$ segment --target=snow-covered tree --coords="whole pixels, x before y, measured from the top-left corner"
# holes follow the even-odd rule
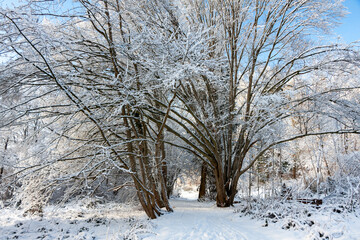
[[[212,169],[216,178],[217,200],[218,206],[228,206],[232,204],[237,191],[238,178],[253,166],[268,150],[277,145],[308,136],[351,132],[359,133],[359,126],[356,114],[348,115],[352,111],[358,112],[358,108],[352,104],[348,108],[340,107],[345,103],[341,100],[333,101],[333,94],[340,92],[344,94],[352,93],[358,95],[359,80],[349,86],[342,86],[347,71],[357,66],[359,59],[359,52],[351,46],[319,45],[316,36],[325,32],[343,15],[341,1],[182,1],[188,26],[199,25],[208,29],[207,55],[202,58],[203,63],[193,77],[181,81],[177,94],[179,107],[182,111],[173,110],[174,121],[188,134],[181,137],[186,145]],[[290,123],[294,117],[307,117],[312,115],[322,116],[320,124],[327,125],[323,129],[314,128],[304,132],[294,131]],[[345,128],[328,123],[333,120],[340,121],[340,118],[350,126]],[[318,91],[312,91],[312,86],[319,82],[327,86]],[[338,82],[330,81],[336,71]],[[337,74],[340,69],[343,74]]]
[[[141,204],[149,217],[156,218],[160,213],[161,206],[172,212],[167,195],[167,149],[174,147],[192,154],[213,172],[217,194],[217,205],[223,207],[231,205],[237,192],[239,178],[270,150],[278,145],[309,136],[350,133],[359,133],[359,107],[356,103],[359,93],[359,78],[349,83],[345,81],[359,65],[359,53],[355,46],[321,45],[317,37],[330,29],[344,13],[341,1],[281,0],[234,1],[206,0],[158,0],[154,1],[132,0],[78,0],[72,8],[54,8],[58,3],[32,1],[14,10],[0,9],[1,51],[7,54],[9,59],[2,68],[1,90],[2,102],[0,113],[4,119],[0,127],[5,128],[37,122],[30,157],[13,166],[22,168],[18,173],[24,177],[41,172],[44,177],[44,189],[66,182],[76,181],[75,191],[110,178],[110,172],[115,171],[129,174]],[[6,95],[17,97],[16,101],[6,102]],[[304,121],[315,121],[311,124],[299,128]],[[121,189],[122,185],[113,188]]]

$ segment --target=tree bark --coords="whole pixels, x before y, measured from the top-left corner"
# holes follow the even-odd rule
[[[221,166],[219,166],[214,169],[215,181],[217,193],[216,201],[218,207],[229,207],[230,205],[228,201],[228,197],[226,193],[225,185],[224,180],[224,174]]]
[[[201,171],[201,175],[199,191],[198,200],[202,201],[203,200],[205,199],[206,195],[206,186],[207,170],[207,165],[204,161],[202,164]]]

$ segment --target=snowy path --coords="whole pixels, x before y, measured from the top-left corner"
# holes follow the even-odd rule
[[[261,222],[247,218],[240,218],[238,214],[234,214],[234,208],[218,208],[212,203],[200,203],[196,201],[182,200],[172,200],[171,202],[174,209],[174,213],[168,214],[153,221],[156,226],[155,231],[157,235],[145,238],[147,240],[191,240],[195,239],[200,240],[271,240],[275,239],[280,240],[304,239],[304,233],[295,231],[286,231],[279,228],[269,228],[263,227]]]

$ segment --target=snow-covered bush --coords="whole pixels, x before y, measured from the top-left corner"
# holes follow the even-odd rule
[[[338,165],[338,169],[336,173],[332,177],[328,177],[327,180],[320,185],[321,191],[327,195],[330,202],[342,204],[346,207],[347,210],[352,211],[360,206],[360,152],[353,152],[348,154],[344,154],[339,157]]]
[[[139,240],[143,238],[140,236],[139,235],[151,233],[152,234],[157,234],[152,231],[153,227],[150,221],[135,219],[130,217],[128,220],[130,227],[124,232],[119,234],[114,240]]]
[[[347,208],[339,202],[335,202],[330,199],[324,199],[323,204],[318,206],[310,204],[305,204],[295,200],[271,200],[269,199],[255,198],[250,201],[242,201],[240,206],[235,211],[242,216],[247,216],[264,221],[263,227],[271,227],[274,225],[280,226],[284,230],[296,230],[309,232],[308,233],[306,240],[327,240],[345,236],[350,237],[352,233],[347,230],[347,227],[352,217],[360,216],[360,210],[355,208],[354,212],[349,212]],[[349,239],[345,237],[340,239]]]
[[[356,151],[349,153],[339,157],[342,160],[338,162],[339,166],[339,169],[337,175],[338,173],[339,177],[347,176],[352,177],[360,177],[360,151]]]

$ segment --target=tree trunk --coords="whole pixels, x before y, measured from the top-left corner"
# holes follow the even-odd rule
[[[161,215],[160,208],[163,202],[159,193],[156,187],[151,168],[148,157],[149,152],[146,140],[141,142],[137,144],[140,155],[137,159],[139,163],[139,168],[138,170],[135,157],[131,154],[128,156],[130,161],[130,169],[132,172],[131,176],[132,176],[137,191],[137,195],[142,206],[144,210],[149,218],[154,219]],[[135,153],[135,147],[130,140],[133,138],[133,134],[138,137],[140,135],[145,138],[146,136],[146,127],[138,118],[141,116],[136,115],[136,120],[131,119],[130,121],[126,118],[124,118],[124,126],[126,127],[127,147],[127,151],[130,153]],[[123,107],[122,112],[123,115],[130,115],[130,111],[129,107]],[[141,181],[138,171],[140,171],[140,175],[143,177]]]
[[[150,219],[156,219],[160,214],[157,209],[156,210],[150,202],[150,199],[148,195],[145,193],[144,195],[144,193],[137,184],[135,184],[137,192],[137,195],[142,207],[147,215]]]
[[[207,170],[207,166],[206,162],[203,162],[202,164],[201,171],[201,175],[199,191],[198,200],[201,201],[205,199],[206,195],[206,184]]]
[[[0,170],[0,184],[1,182],[2,176],[4,171],[4,167],[1,167]]]
[[[222,169],[222,167],[218,165],[214,170],[215,180],[216,187],[217,193],[216,201],[218,207],[229,207],[230,205],[228,201],[228,197],[226,193],[226,190],[224,180],[224,175]]]

